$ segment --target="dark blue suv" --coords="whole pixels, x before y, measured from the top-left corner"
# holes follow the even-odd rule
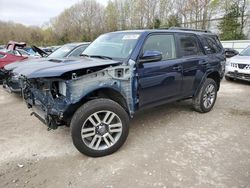
[[[55,129],[61,125],[70,126],[74,145],[81,153],[95,157],[111,154],[120,148],[126,140],[129,130],[129,119],[133,117],[136,111],[155,106],[183,99],[192,99],[194,110],[203,113],[208,112],[213,108],[224,72],[225,57],[223,48],[217,36],[207,31],[195,31],[176,28],[167,30],[143,30],[123,31],[108,33],[100,36],[87,48],[81,58],[57,59],[47,60],[43,63],[34,63],[33,67],[28,69],[19,69],[17,74],[21,75],[21,80],[23,95],[28,107],[33,109],[33,114],[47,125],[49,129]]]

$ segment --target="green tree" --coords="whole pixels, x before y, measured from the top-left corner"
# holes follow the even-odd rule
[[[161,20],[159,18],[155,18],[154,21],[154,29],[156,29],[160,28],[161,24]]]
[[[107,6],[105,10],[105,25],[107,29],[107,31],[114,31],[118,30],[118,25],[119,13],[117,9],[117,7],[115,3],[113,1],[109,0]]]
[[[229,8],[227,12],[224,16],[222,20],[219,24],[218,28],[220,29],[220,38],[223,40],[236,40],[245,39],[245,35],[241,32],[241,25],[238,18],[239,18],[240,14],[238,10],[240,10],[239,9],[238,5],[234,3]]]
[[[173,14],[169,16],[167,20],[167,27],[181,27],[181,22],[179,16],[177,14]]]

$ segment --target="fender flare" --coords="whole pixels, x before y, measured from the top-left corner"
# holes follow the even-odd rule
[[[220,77],[219,71],[215,70],[211,70],[209,71],[205,74],[204,75],[201,80],[201,81],[199,85],[194,93],[193,97],[194,95],[195,97],[203,85],[205,81],[208,77],[210,74],[215,73],[217,73]],[[220,87],[220,86],[219,84],[218,87],[218,91]]]

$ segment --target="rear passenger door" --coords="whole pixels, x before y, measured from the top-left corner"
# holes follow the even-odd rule
[[[207,64],[207,58],[202,48],[201,49],[201,44],[196,35],[190,34],[186,34],[179,33],[177,36],[180,55],[182,61],[183,73],[183,78],[182,93],[183,97],[188,97],[193,95],[200,82],[202,78],[203,73],[201,72],[200,71],[200,67],[206,64]]]
[[[139,101],[140,107],[151,106],[163,103],[172,99],[175,99],[179,97],[181,92],[182,76],[182,67],[180,59],[177,59],[176,50],[176,44],[174,35],[170,33],[164,34],[151,34],[145,41],[141,51],[141,55],[146,51],[158,51],[162,53],[162,60],[154,62],[138,63],[139,90]]]

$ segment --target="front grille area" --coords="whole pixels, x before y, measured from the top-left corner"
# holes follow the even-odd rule
[[[250,70],[250,64],[243,64],[231,63],[231,67],[238,68],[239,69],[243,69]]]
[[[228,75],[231,77],[240,79],[249,80],[250,82],[250,74],[247,74],[235,72],[228,72]]]
[[[238,68],[240,69],[244,69],[247,65],[248,64],[238,64]]]

